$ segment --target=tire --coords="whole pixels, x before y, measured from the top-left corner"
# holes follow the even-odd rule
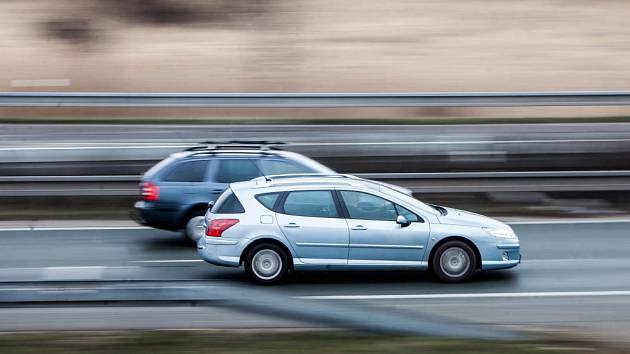
[[[271,285],[281,283],[287,276],[289,269],[288,257],[285,251],[279,246],[269,243],[263,243],[253,247],[248,253],[245,259],[245,269],[249,278],[260,284]]]
[[[205,235],[205,227],[203,227],[204,217],[205,219],[205,213],[198,211],[188,216],[188,220],[186,222],[185,227],[183,231],[183,235],[188,239],[192,241],[196,242]]]
[[[459,282],[463,282],[469,279],[475,271],[477,262],[476,256],[474,251],[467,243],[460,241],[449,241],[439,246],[436,251],[432,260],[432,270],[435,276],[442,281],[452,283]]]

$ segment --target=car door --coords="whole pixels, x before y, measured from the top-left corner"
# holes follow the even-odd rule
[[[287,192],[284,196],[277,211],[277,221],[282,231],[293,247],[298,258],[305,264],[347,265],[349,234],[347,222],[342,216],[332,190],[304,190]]]
[[[255,159],[247,158],[218,158],[213,161],[213,168],[210,177],[211,182],[210,189],[216,194],[215,199],[228,187],[230,183],[245,181],[261,176],[261,172],[258,163]]]
[[[347,213],[350,236],[348,265],[363,265],[419,266],[423,265],[422,261],[430,233],[429,226],[421,217],[401,206],[381,197],[366,192],[340,190],[339,193],[340,199]],[[411,223],[406,226],[398,224],[396,220],[398,215],[403,215]]]

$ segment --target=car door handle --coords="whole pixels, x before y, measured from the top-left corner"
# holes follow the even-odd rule
[[[295,223],[291,222],[292,223],[285,224],[284,227],[287,228],[296,228],[301,227]]]
[[[212,188],[211,193],[220,193],[224,191],[224,189],[213,189]]]
[[[367,228],[362,225],[357,225],[353,227],[352,226],[352,230],[367,230]]]

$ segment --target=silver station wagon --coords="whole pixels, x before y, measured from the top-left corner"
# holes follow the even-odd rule
[[[206,216],[206,236],[199,239],[197,246],[200,257],[211,264],[234,267],[244,265],[247,274],[255,281],[268,284],[282,281],[292,270],[363,269],[371,270],[400,269],[429,270],[444,282],[456,282],[468,280],[475,271],[510,268],[520,264],[520,241],[509,226],[497,220],[474,213],[424,203],[389,185],[348,175],[301,175],[263,176],[250,181],[234,183],[221,195]]]

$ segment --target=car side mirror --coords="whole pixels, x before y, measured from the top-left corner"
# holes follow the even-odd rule
[[[208,209],[211,209],[214,205],[215,201],[212,201],[208,202]]]
[[[402,226],[400,227],[406,227],[410,225],[411,223],[402,215],[398,215],[397,220],[396,218],[396,223],[400,225]]]

